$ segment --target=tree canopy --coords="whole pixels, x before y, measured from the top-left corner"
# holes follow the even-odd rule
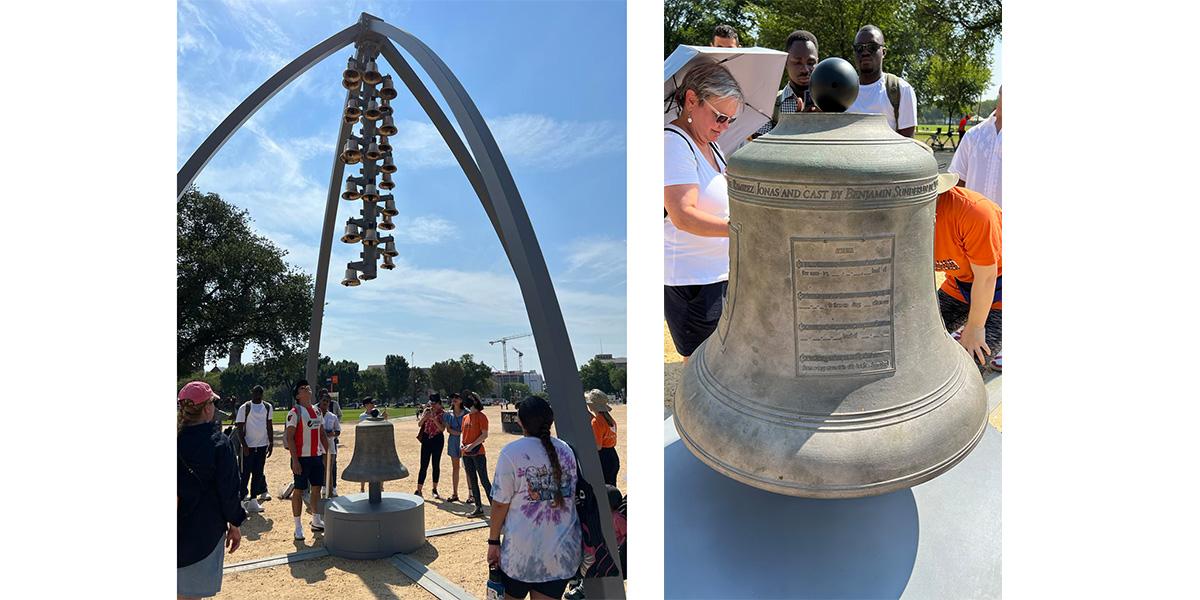
[[[581,366],[579,372],[583,390],[598,389],[609,394],[619,393],[623,390],[626,378],[625,369],[610,362],[603,362],[597,358],[593,358]]]
[[[409,385],[409,376],[410,368],[407,360],[402,355],[387,355],[385,358],[385,368],[387,387],[387,397],[390,399],[397,399],[407,392]]]
[[[302,349],[306,343],[312,308],[313,278],[283,261],[286,252],[264,237],[253,232],[248,212],[223,201],[216,193],[203,193],[191,186],[177,202],[177,376],[200,370],[206,362],[228,354],[231,344],[254,344],[258,360],[280,356]]]

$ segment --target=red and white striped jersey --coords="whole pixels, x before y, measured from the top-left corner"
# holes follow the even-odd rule
[[[298,451],[297,456],[303,457],[323,456],[324,451],[321,445],[320,438],[323,428],[323,419],[316,407],[297,405],[288,412],[286,428],[295,428],[293,442]]]

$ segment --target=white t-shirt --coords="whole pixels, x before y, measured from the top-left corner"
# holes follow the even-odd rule
[[[1002,207],[1002,132],[995,129],[995,113],[985,120],[967,131],[959,143],[951,162],[948,171],[959,175],[967,188],[978,192]]]
[[[245,403],[238,409],[235,419],[235,423],[245,423],[245,438],[244,442],[247,447],[256,448],[268,446],[270,442],[267,424],[272,418],[272,406],[266,401],[255,403],[251,401]],[[247,409],[251,413],[247,419]]]
[[[887,94],[885,86],[885,78],[882,74],[875,83],[867,85],[860,85],[859,93],[855,102],[845,112],[854,112],[884,115],[890,127],[896,131],[917,125],[917,108],[914,90],[908,82],[899,77],[900,89],[899,120],[898,126],[895,112]]]
[[[694,145],[695,141],[682,129],[673,125],[667,125],[673,132],[664,131],[665,150],[664,186],[690,184],[699,186],[698,210],[727,220],[730,216],[724,158],[716,157],[720,170],[715,170]],[[664,230],[665,284],[672,286],[711,284],[728,279],[729,261],[728,238],[697,236],[677,229],[669,218],[664,218]]]
[[[323,417],[324,421],[323,425],[329,444],[329,454],[337,454],[337,449],[334,437],[339,434],[341,430],[340,425],[340,420],[336,414],[331,411],[324,413]]]
[[[561,491],[564,501],[558,508],[552,507],[554,480],[548,456],[540,440],[535,437],[523,437],[504,446],[497,459],[492,486],[493,501],[511,505],[502,528],[501,569],[513,579],[533,583],[570,578],[579,568],[582,557],[580,525],[574,502],[577,470],[575,457],[567,443],[553,437],[549,438],[557,451],[561,471]]]

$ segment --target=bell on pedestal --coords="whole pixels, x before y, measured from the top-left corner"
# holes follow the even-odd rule
[[[383,77],[382,82],[383,84],[380,90],[380,97],[386,100],[395,99],[398,94],[393,84],[391,74]]]
[[[352,180],[348,178],[345,183],[345,190],[341,197],[346,200],[355,200],[360,198],[361,194],[356,184]]]
[[[381,268],[389,270],[394,270],[395,266],[392,260],[392,255],[385,254],[381,266]]]
[[[357,272],[353,269],[347,269],[344,278],[341,282],[343,286],[352,287],[360,285],[360,282],[357,276]]]
[[[381,189],[388,190],[394,189],[395,184],[391,177],[391,173],[382,173],[381,180],[379,186]]]
[[[881,115],[830,113],[784,113],[777,127],[731,155],[727,172],[729,199],[729,276],[723,310],[714,333],[702,343],[685,366],[674,402],[677,429],[688,450],[711,468],[742,483],[779,494],[818,498],[849,498],[882,494],[918,485],[948,471],[975,447],[987,428],[986,394],[981,376],[967,353],[947,334],[937,306],[933,262],[933,232],[938,164],[926,150],[894,132]]]
[[[368,247],[373,247],[378,245],[378,236],[375,227],[368,227],[362,239],[363,246]]]
[[[397,170],[396,166],[395,166],[391,155],[389,153],[384,159],[383,165],[380,168],[381,171],[386,174],[391,174],[396,172]]]
[[[363,82],[369,85],[374,85],[380,83],[382,80],[382,76],[377,68],[376,61],[372,60],[367,62],[366,66],[363,72],[362,77]]]
[[[384,244],[384,249],[381,253],[386,257],[394,257],[399,255],[395,248],[395,241],[389,241]]]
[[[383,154],[377,143],[371,142],[368,147],[364,157],[368,160],[375,161],[380,159],[383,155]]]
[[[348,61],[347,67],[343,72],[343,79],[347,81],[356,83],[361,80],[362,76],[358,63],[352,56]]]
[[[371,202],[379,201],[379,196],[376,187],[373,183],[368,183],[365,187],[361,197],[364,201]]]
[[[394,230],[395,226],[390,215],[384,213],[383,217],[379,226],[379,229],[387,231]]]
[[[379,129],[380,134],[386,136],[392,136],[396,134],[398,130],[394,124],[393,117],[391,116],[385,116],[383,119],[383,123]]]
[[[388,116],[393,114],[393,110],[391,106],[389,100],[385,99],[380,102],[379,110],[383,116]]]
[[[378,102],[372,99],[368,104],[367,108],[363,115],[367,120],[376,121],[384,117],[379,108]]]
[[[348,139],[340,156],[340,157],[345,164],[356,164],[362,161],[362,153],[359,149],[358,142],[353,139]]]
[[[381,152],[388,153],[392,152],[393,148],[388,140],[388,136],[380,136],[378,143],[379,148]]]
[[[387,197],[383,197],[385,200],[385,205],[382,212],[385,216],[394,216],[398,215],[398,211],[396,208],[395,203],[394,196],[390,195],[385,196]]]
[[[344,111],[344,117],[348,119],[352,118],[356,119],[363,114],[357,98],[352,98],[347,101]]]

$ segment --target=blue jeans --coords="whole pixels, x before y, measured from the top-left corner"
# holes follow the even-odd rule
[[[482,509],[482,500],[480,492],[480,482],[491,504],[491,485],[487,471],[486,454],[480,454],[474,456],[462,455],[462,461],[466,470],[466,477],[468,486],[475,503],[477,509]]]

